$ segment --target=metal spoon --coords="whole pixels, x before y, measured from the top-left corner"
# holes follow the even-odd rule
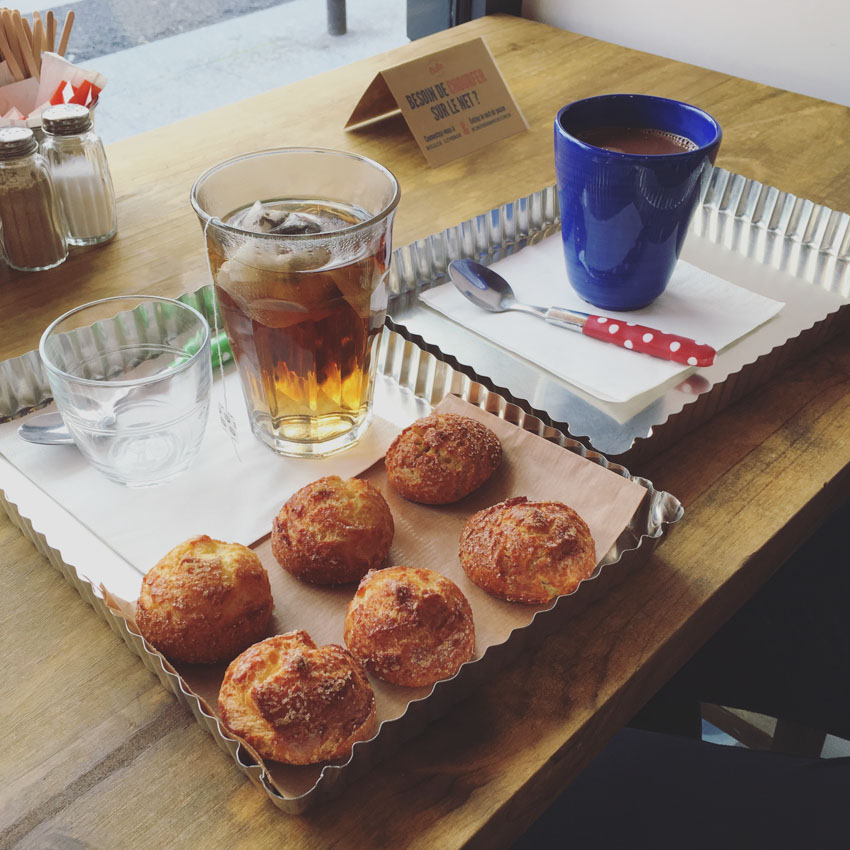
[[[75,443],[59,412],[52,412],[39,415],[24,423],[18,429],[18,435],[28,442],[45,445],[64,445]]]
[[[453,284],[465,297],[480,308],[493,312],[518,311],[534,315],[548,322],[627,349],[690,366],[710,366],[714,361],[717,352],[711,346],[700,344],[689,338],[661,332],[656,329],[612,318],[556,307],[543,308],[518,302],[509,283],[491,268],[469,259],[451,261],[448,271]]]

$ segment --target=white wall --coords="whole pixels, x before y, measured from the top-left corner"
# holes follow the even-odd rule
[[[850,0],[679,0],[522,0],[522,16],[585,35],[815,97],[850,106]]]

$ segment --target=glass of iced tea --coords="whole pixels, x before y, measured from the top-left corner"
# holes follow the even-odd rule
[[[394,176],[377,162],[347,152],[310,148],[282,148],[255,152],[232,158],[205,171],[193,185],[190,198],[203,226],[220,312],[237,364],[253,433],[281,455],[323,457],[355,443],[369,425],[378,344],[387,306],[386,280],[391,254],[391,226],[401,192]]]

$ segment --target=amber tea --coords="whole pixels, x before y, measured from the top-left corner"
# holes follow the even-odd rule
[[[225,240],[207,241],[223,321],[234,352],[254,433],[278,451],[302,443],[305,454],[324,455],[343,447],[355,440],[368,420],[378,340],[385,316],[387,298],[385,279],[389,261],[389,248],[385,232],[355,227],[370,216],[358,207],[323,201],[279,200],[254,204],[223,217],[224,223],[252,233],[229,249]]]

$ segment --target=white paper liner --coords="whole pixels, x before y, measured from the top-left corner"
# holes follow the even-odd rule
[[[134,491],[110,481],[88,464],[74,446],[42,446],[24,442],[16,433],[21,421],[0,424],[0,452],[143,574],[172,546],[207,527],[215,527],[220,538],[248,545],[266,533],[282,503],[299,488],[325,474],[355,475],[382,457],[399,427],[377,417],[357,445],[335,456],[321,459],[284,458],[277,455],[252,436],[237,374],[233,367],[223,381],[215,382],[211,407],[215,408],[215,399],[227,389],[231,410],[239,425],[238,454],[211,412],[201,449],[192,467],[171,483]]]

